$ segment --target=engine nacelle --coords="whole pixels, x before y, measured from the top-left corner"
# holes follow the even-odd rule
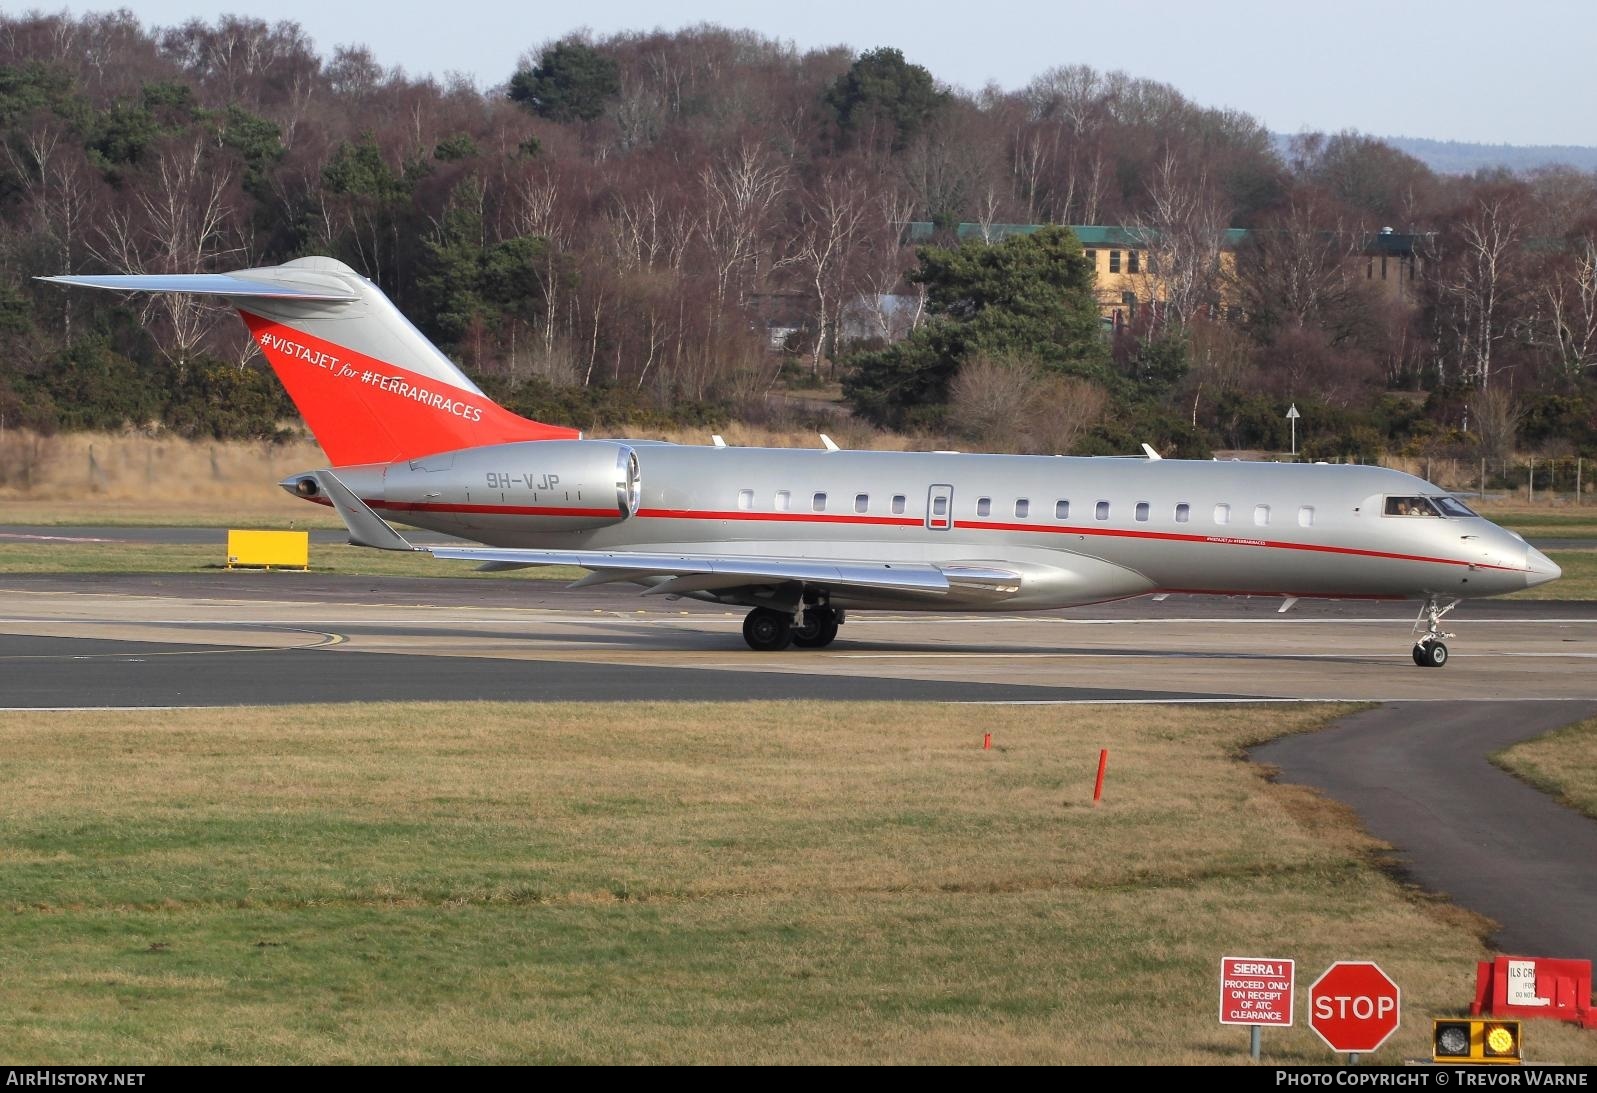
[[[598,440],[567,441],[529,441],[449,452],[392,464],[334,468],[340,479],[379,514],[408,524],[445,531],[458,529],[548,532],[589,530],[625,521],[637,510],[642,495],[637,453],[628,444]],[[302,498],[318,500],[315,479],[300,475],[282,483]]]

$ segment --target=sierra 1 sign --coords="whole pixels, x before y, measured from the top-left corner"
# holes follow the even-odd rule
[[[1224,957],[1221,962],[1220,981],[1220,1023],[1229,1024],[1287,1027],[1293,1025],[1294,961],[1276,958],[1248,958]]]

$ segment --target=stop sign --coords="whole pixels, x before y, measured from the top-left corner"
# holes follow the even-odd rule
[[[1375,1051],[1396,1031],[1400,1023],[1400,989],[1374,962],[1335,962],[1310,987],[1310,1025],[1332,1050],[1341,1053],[1367,1053]]]

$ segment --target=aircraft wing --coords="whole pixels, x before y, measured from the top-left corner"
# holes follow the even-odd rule
[[[985,565],[807,559],[783,556],[662,553],[626,551],[554,550],[477,547],[415,548],[329,471],[319,471],[316,478],[349,530],[351,543],[381,549],[431,553],[436,559],[478,561],[493,569],[556,565],[577,566],[593,572],[577,584],[583,585],[657,577],[666,579],[650,587],[646,594],[672,594],[728,588],[797,583],[824,586],[941,594],[955,589],[1007,595],[1020,590],[1021,574]]]
[[[579,582],[584,585],[649,577],[670,578],[650,588],[647,594],[668,594],[794,582],[823,586],[938,593],[983,587],[996,591],[1017,591],[1022,577],[1011,571],[982,566],[860,560],[813,560],[779,556],[547,550],[457,547],[430,548],[434,558],[485,562],[497,568],[548,565],[571,565],[594,571],[594,576]]]

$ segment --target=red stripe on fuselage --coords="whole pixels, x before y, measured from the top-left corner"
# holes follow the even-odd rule
[[[996,522],[966,522],[956,523],[958,527],[995,530],[1085,535],[1277,549],[1294,550],[1470,567],[1518,572],[1525,571],[1516,567],[1493,565],[1487,563],[1333,545],[1255,539],[1244,536],[1223,536],[1069,526],[1043,526]]]
[[[998,522],[956,521],[954,527],[982,531],[1006,531],[1120,538],[1301,551],[1525,573],[1525,569],[1464,560],[1322,544],[1253,539],[1240,536],[1221,536],[1089,527],[1037,525]],[[924,521],[914,518],[855,514],[779,513],[669,509],[642,509],[635,514],[637,518],[712,521],[774,522],[868,526],[922,527]],[[401,511],[444,512],[501,515],[554,516],[620,516],[620,511],[500,505],[470,505],[443,503],[367,501],[373,507]],[[1167,589],[1172,592],[1191,592],[1195,594],[1244,594],[1214,591]]]
[[[475,514],[536,516],[565,516],[607,518],[620,518],[620,510],[573,507],[498,505],[374,500],[364,502],[373,508],[402,512],[406,511]]]

